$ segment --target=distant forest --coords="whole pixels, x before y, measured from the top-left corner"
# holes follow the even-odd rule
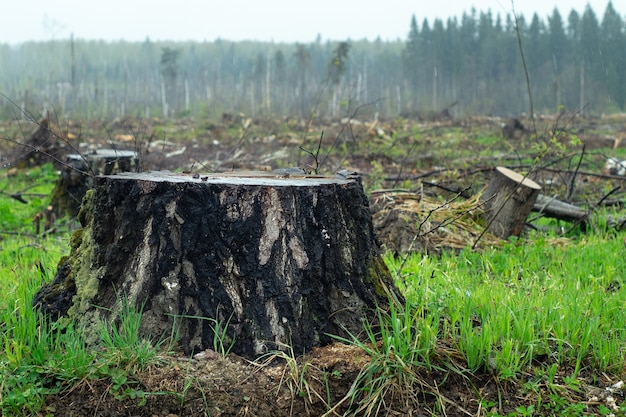
[[[526,77],[528,73],[535,113],[580,112],[595,114],[624,111],[626,102],[626,27],[624,19],[609,2],[600,20],[589,6],[581,13],[572,9],[565,20],[556,9],[544,22],[535,13],[529,21],[523,17],[472,11],[448,20],[420,21],[419,16],[407,17],[407,36],[405,40],[387,41],[348,40],[344,41],[285,44],[262,42],[231,42],[219,39],[211,42],[111,42],[70,39],[26,43],[16,46],[0,43],[0,120],[23,118],[20,108],[39,116],[46,107],[61,117],[88,119],[122,117],[220,117],[225,113],[243,113],[252,117],[280,116],[297,117],[395,117],[399,116],[428,117],[447,109],[455,116],[482,115],[515,116],[530,110]]]

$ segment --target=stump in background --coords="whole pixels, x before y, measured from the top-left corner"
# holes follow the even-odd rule
[[[55,124],[51,122],[49,115],[46,111],[46,116],[36,123],[37,128],[24,143],[15,148],[13,155],[9,157],[13,164],[20,168],[42,165],[49,162],[53,162],[56,166],[60,158],[67,149],[68,139]]]
[[[533,208],[541,187],[533,181],[505,167],[497,167],[494,171],[494,175],[482,197],[484,203],[485,215],[488,225],[488,230],[496,236],[505,239],[511,236],[520,236],[527,217]]]
[[[88,326],[100,318],[114,318],[119,310],[120,297],[127,297],[135,306],[143,306],[142,334],[157,337],[170,334],[173,327],[178,325],[182,346],[187,353],[213,347],[215,320],[228,327],[228,336],[234,340],[234,353],[251,358],[286,344],[298,353],[331,342],[330,334],[347,336],[346,331],[360,335],[365,320],[375,320],[375,308],[388,304],[390,294],[401,299],[376,246],[368,202],[358,178],[344,178],[283,175],[264,173],[205,175],[180,175],[162,172],[97,177],[94,189],[84,201],[79,217],[85,228],[72,238],[72,253],[60,268],[54,281],[40,290],[33,302],[52,317],[67,314]]]
[[[122,172],[137,172],[139,168],[139,160],[138,155],[135,151],[108,149],[99,149],[85,155],[77,154],[66,155],[64,163],[61,168],[61,174],[52,192],[50,205],[56,217],[68,216],[74,217],[78,214],[83,196],[93,185],[93,176],[103,174],[107,175]]]

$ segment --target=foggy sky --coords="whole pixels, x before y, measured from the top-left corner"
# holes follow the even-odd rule
[[[473,6],[478,12],[490,10],[494,16],[499,13],[503,17],[514,9],[510,0],[386,0],[317,0],[313,1],[291,0],[179,0],[175,1],[115,0],[87,2],[83,0],[21,0],[4,4],[0,13],[0,43],[16,44],[31,40],[41,41],[68,38],[72,33],[76,39],[144,41],[148,36],[151,40],[197,41],[221,39],[234,41],[251,40],[282,42],[313,42],[319,34],[323,40],[373,40],[379,37],[384,40],[406,39],[412,14],[416,16],[419,26],[426,17],[431,24],[436,17],[445,20],[455,16],[460,18],[464,11],[469,13]],[[570,11],[574,9],[582,15],[588,3],[601,21],[609,0],[518,0],[514,2],[515,11],[530,20],[535,11],[547,24],[547,18],[557,6],[565,24]],[[613,1],[616,11],[623,15],[626,9]]]

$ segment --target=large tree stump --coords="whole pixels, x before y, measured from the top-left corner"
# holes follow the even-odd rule
[[[68,216],[75,217],[78,213],[82,199],[87,191],[92,188],[94,176],[102,174],[107,175],[122,172],[139,172],[139,158],[136,152],[127,150],[105,149],[99,149],[87,154],[72,154],[66,155],[64,163],[61,168],[61,174],[52,192],[50,205],[56,217]]]
[[[78,217],[85,227],[73,237],[71,255],[60,267],[55,280],[40,291],[33,302],[53,317],[67,315],[90,327],[96,319],[116,317],[122,296],[144,309],[141,334],[157,337],[169,334],[174,326],[178,326],[182,346],[187,353],[213,347],[215,320],[228,325],[228,335],[234,342],[234,353],[251,358],[286,344],[299,353],[332,340],[329,334],[344,335],[362,333],[364,320],[374,320],[376,308],[387,304],[392,293],[401,300],[376,246],[368,202],[358,178],[280,175],[267,173],[194,175],[153,172],[98,177],[93,191],[88,192]]]
[[[497,167],[491,180],[486,190],[481,197],[484,202],[485,215],[488,226],[488,230],[496,236],[505,239],[511,236],[520,236],[528,215],[531,211],[541,188],[537,183],[505,167]]]

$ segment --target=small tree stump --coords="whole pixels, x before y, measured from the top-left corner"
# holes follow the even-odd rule
[[[362,333],[364,320],[375,320],[375,308],[386,305],[391,294],[401,300],[376,246],[368,202],[359,179],[267,173],[196,175],[150,172],[97,177],[95,187],[85,198],[79,217],[85,227],[73,237],[71,254],[61,266],[54,281],[40,290],[33,303],[53,317],[67,314],[90,327],[96,319],[117,317],[121,296],[144,309],[141,334],[159,338],[178,328],[182,348],[189,353],[213,347],[216,320],[227,328],[228,338],[234,341],[234,352],[249,359],[287,344],[297,353],[331,342],[330,334],[342,335]]]
[[[122,172],[137,172],[139,168],[139,159],[137,153],[133,151],[109,149],[99,149],[91,153],[83,155],[79,154],[72,154],[66,155],[64,163],[61,168],[60,176],[51,195],[51,201],[50,205],[57,218],[66,215],[74,218],[78,213],[84,194],[93,186],[93,176],[102,174],[107,175]]]
[[[51,121],[47,111],[45,117],[40,120],[36,123],[37,127],[36,129],[27,140],[15,149],[15,154],[10,158],[16,166],[21,168],[42,165],[49,162],[57,163],[67,149],[68,139],[55,124]]]
[[[511,236],[520,236],[527,217],[531,211],[541,188],[537,183],[505,167],[497,167],[494,171],[494,175],[482,197],[484,203],[485,215],[489,231],[499,238],[505,239]]]

